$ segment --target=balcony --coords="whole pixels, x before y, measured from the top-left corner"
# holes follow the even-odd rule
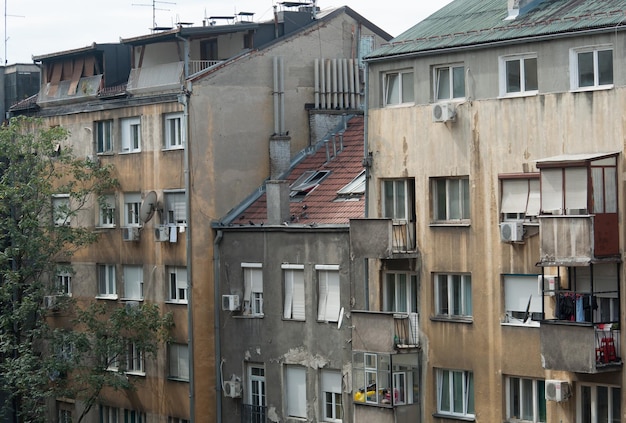
[[[383,312],[369,311],[361,311],[353,310],[352,315],[354,327],[353,331],[358,332],[359,336],[353,338],[354,343],[353,348],[363,350],[386,352],[405,352],[416,351],[419,347],[419,322],[418,313]]]
[[[190,76],[222,63],[224,62],[220,60],[190,60],[188,63],[188,72]]]
[[[414,223],[404,220],[377,218],[369,219],[351,219],[350,226],[351,247],[355,257],[374,258],[386,259],[389,258],[406,258],[417,257],[418,253],[416,248],[415,235],[415,227]]]
[[[242,404],[241,423],[264,423],[267,421],[266,416],[266,411],[267,407],[263,406],[247,404]]]

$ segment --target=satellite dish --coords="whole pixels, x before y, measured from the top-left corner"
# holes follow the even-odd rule
[[[149,221],[152,217],[154,213],[157,208],[157,195],[155,191],[150,191],[145,197],[141,204],[139,213],[141,221],[145,223]]]
[[[341,307],[339,314],[339,316],[337,326],[338,329],[341,329],[344,313],[344,307]]]

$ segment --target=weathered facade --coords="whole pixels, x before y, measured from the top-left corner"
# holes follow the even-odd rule
[[[619,112],[624,107],[626,76],[622,70],[625,39],[622,22],[625,2],[456,0],[369,56],[368,117],[368,217],[352,239],[361,241],[354,250],[369,263],[369,305],[365,315],[386,308],[389,282],[403,273],[416,280],[416,291],[407,291],[418,304],[421,353],[421,421],[474,421],[594,422],[623,420],[626,407],[620,346],[624,340],[619,328],[623,318],[623,230],[622,211],[624,131]],[[380,421],[381,407],[354,404],[359,421]],[[415,240],[412,248],[399,247],[398,231]],[[361,235],[376,232],[385,248]],[[375,346],[363,345],[363,353],[378,353]],[[354,331],[366,330],[356,323]]]
[[[363,81],[358,62],[364,41],[372,50],[391,37],[347,7],[323,13],[306,7],[278,12],[274,21],[265,23],[241,22],[231,25],[185,26],[123,41],[118,45],[99,45],[37,57],[42,67],[42,85],[36,102],[24,103],[12,111],[44,117],[52,125],[62,125],[71,131],[69,142],[76,154],[114,166],[120,189],[107,197],[103,208],[95,204],[75,223],[96,228],[102,235],[97,244],[77,254],[72,263],[72,295],[103,301],[153,301],[174,314],[173,342],[159,353],[159,358],[128,375],[139,380],[137,393],[106,392],[90,420],[133,418],[150,421],[219,421],[221,417],[221,382],[216,378],[221,358],[216,356],[213,249],[212,222],[238,204],[269,175],[269,153],[271,141],[290,140],[292,148],[285,151],[286,159],[310,144],[308,106],[347,110],[363,103]],[[81,404],[59,401],[56,408],[80,412]],[[319,119],[319,126],[334,127],[341,119],[340,115],[327,120]],[[340,79],[331,77],[340,66]]]

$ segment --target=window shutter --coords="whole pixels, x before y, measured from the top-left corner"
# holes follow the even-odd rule
[[[294,270],[293,273],[293,319],[300,320],[305,320],[305,295],[304,284],[303,271]]]
[[[503,180],[503,194],[501,209],[501,213],[525,213],[528,194],[528,179],[518,179],[516,180]]]
[[[325,320],[332,322],[338,321],[340,309],[340,290],[339,273],[335,271],[325,272],[327,277],[327,284],[328,288],[326,308],[326,315]]]
[[[561,169],[546,169],[541,171],[541,209],[546,212],[552,212],[562,210],[562,178],[563,178]]]
[[[540,183],[538,179],[531,179],[529,182],[529,189],[528,204],[526,210],[526,216],[538,216],[540,211],[540,203],[541,199],[540,194]]]
[[[288,416],[299,417],[305,418],[307,416],[306,409],[306,371],[304,367],[288,366],[286,369],[286,386],[287,408],[287,412]]]
[[[587,209],[587,187],[588,183],[587,178],[587,168],[578,167],[574,168],[565,168],[565,209]]]
[[[321,321],[327,320],[326,312],[327,308],[328,288],[328,283],[327,272],[321,271],[319,273],[319,289],[318,296],[319,294],[318,309],[318,315],[317,319]]]
[[[250,270],[251,278],[251,290],[252,292],[261,293],[263,292],[263,287],[262,270],[260,269],[252,269]]]
[[[285,271],[285,293],[284,318],[287,319],[292,319],[292,309],[294,285],[293,281],[292,272],[290,271]]]
[[[321,377],[321,388],[322,392],[341,393],[342,381],[341,372],[339,371],[322,370]]]
[[[186,220],[186,206],[185,202],[174,202],[172,205],[172,209],[174,218],[174,222],[170,222],[172,223],[185,222]]]

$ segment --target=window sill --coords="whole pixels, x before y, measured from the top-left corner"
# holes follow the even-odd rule
[[[462,103],[466,100],[465,97],[461,97],[457,98],[453,98],[439,99],[434,99],[432,103],[433,104],[452,103]]]
[[[161,150],[164,151],[177,151],[182,150],[185,148],[182,146],[177,146],[173,147],[165,147]]]
[[[587,87],[575,87],[571,88],[570,92],[574,93],[581,92],[598,91],[605,90],[609,90],[614,88],[614,86],[615,85],[612,84],[608,85],[593,86]]]
[[[431,316],[430,319],[432,321],[445,322],[456,323],[469,324],[473,324],[473,317],[471,316],[464,317],[462,316],[453,316],[437,315],[435,316]]]
[[[432,222],[428,225],[431,227],[469,227],[471,226],[471,222],[467,221],[443,221],[439,222]]]
[[[145,372],[139,371],[126,371],[125,374],[131,376],[141,377],[145,377],[146,376]]]
[[[141,150],[135,150],[131,151],[123,151],[119,153],[119,155],[123,155],[134,154],[141,153]]]
[[[97,152],[96,154],[99,156],[114,156],[115,154],[115,152],[111,151],[107,151],[103,152]]]
[[[497,98],[500,99],[510,99],[537,96],[539,91],[535,90],[534,91],[530,91],[511,93],[502,94]]]
[[[182,382],[189,383],[189,379],[186,379],[173,376],[169,376],[166,378],[170,381],[178,382]]]
[[[541,327],[539,322],[532,321],[532,323],[514,322],[500,322],[501,326],[519,327],[532,328],[537,328]]]
[[[143,302],[144,300],[144,298],[137,298],[121,297],[120,300],[126,302]]]
[[[408,107],[412,107],[415,106],[415,102],[405,102],[407,103],[391,104],[385,104],[383,107],[387,109],[396,108]]]
[[[97,228],[95,229],[115,229],[116,227],[116,225],[99,225],[95,227]]]
[[[476,421],[475,417],[468,417],[452,415],[436,413],[433,413],[433,417],[437,418],[454,420],[472,422]]]
[[[118,300],[118,295],[99,295],[95,296],[95,299],[100,300]]]
[[[188,304],[187,301],[182,301],[170,300],[166,300],[165,302],[166,304],[179,305],[186,305]]]
[[[264,318],[264,314],[249,314],[245,315],[240,315],[232,316],[233,318],[238,319],[260,319]]]

